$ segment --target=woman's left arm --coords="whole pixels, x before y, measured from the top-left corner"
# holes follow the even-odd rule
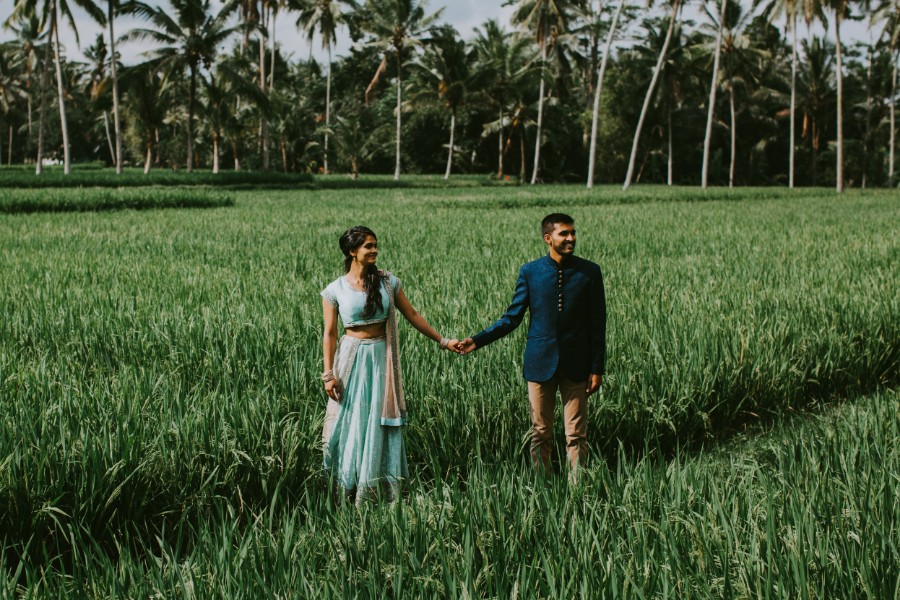
[[[439,343],[444,339],[437,331],[432,328],[424,317],[417,312],[406,297],[402,289],[399,289],[395,297],[395,306],[409,323],[422,334],[436,342]],[[454,339],[449,340],[448,347],[455,352],[458,352],[457,344],[459,340]]]

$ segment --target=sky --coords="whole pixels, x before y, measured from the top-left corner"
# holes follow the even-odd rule
[[[503,25],[508,26],[513,7],[503,6],[504,0],[457,0],[450,2],[431,0],[426,9],[432,12],[443,7],[444,11],[441,20],[454,26],[464,38],[469,39],[473,36],[473,29],[491,18],[496,19]],[[320,41],[310,45],[304,36],[298,33],[295,22],[296,17],[290,14],[282,14],[276,20],[276,40],[285,54],[292,55],[295,60],[312,56],[323,61],[325,55],[320,49]],[[82,49],[92,44],[102,29],[76,8],[75,15]],[[60,39],[67,55],[77,60],[85,60],[69,25],[60,28]],[[142,55],[150,46],[133,42],[118,48],[125,65],[142,61]],[[847,23],[842,29],[842,38],[846,41],[869,41],[870,35],[864,23]],[[142,22],[131,19],[116,20],[116,31],[117,37]],[[345,33],[340,36],[334,51],[335,56],[347,53],[351,42]],[[0,20],[5,20],[11,10],[13,0],[0,0]],[[692,8],[685,8],[685,17],[700,23],[703,18],[696,8]],[[0,28],[0,41],[12,39],[12,32]],[[158,0],[144,0],[151,4],[163,4]],[[822,33],[819,25],[816,33]]]

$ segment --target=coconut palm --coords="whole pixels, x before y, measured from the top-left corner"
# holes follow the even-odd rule
[[[883,0],[871,15],[871,24],[884,24],[881,34],[882,43],[886,46],[892,68],[891,85],[889,99],[889,120],[888,185],[894,187],[896,132],[895,108],[897,92],[898,66],[900,59],[900,0]]]
[[[811,177],[813,186],[818,185],[818,157],[821,150],[827,120],[833,113],[835,101],[835,91],[832,87],[834,57],[830,44],[822,38],[814,37],[809,40],[804,40],[801,45],[804,52],[804,60],[798,74],[798,105],[803,114],[802,138],[808,141],[812,154]]]
[[[12,54],[9,60],[24,65],[24,90],[26,95],[27,111],[27,134],[29,141],[32,134],[33,114],[34,76],[40,60],[40,45],[47,36],[47,31],[37,14],[32,11],[28,14],[21,15],[19,19],[13,23],[11,18],[4,25],[15,34],[15,42],[11,46]]]
[[[603,57],[598,71],[593,102],[591,132],[589,155],[589,163],[587,181],[587,189],[593,188],[596,157],[596,145],[598,132],[599,114],[601,93],[609,57],[620,17],[626,4],[626,0],[619,0],[618,4],[608,30]]]
[[[128,6],[128,12],[150,22],[151,28],[138,28],[129,32],[123,39],[130,40],[153,40],[162,46],[151,51],[153,63],[173,74],[182,74],[186,69],[189,73],[187,169],[191,173],[194,163],[194,122],[198,82],[201,68],[210,68],[219,48],[239,28],[230,24],[230,17],[237,7],[237,0],[226,0],[216,14],[212,13],[211,0],[170,0],[171,8],[150,5],[143,2],[136,2]]]
[[[213,173],[220,173],[220,146],[223,142],[226,134],[236,127],[234,106],[236,98],[240,96],[249,100],[251,104],[267,109],[268,96],[246,77],[240,68],[233,64],[236,58],[222,60],[205,76],[201,77],[203,93],[201,102],[204,116],[212,141]]]
[[[111,162],[116,165],[117,156],[109,125],[108,105],[106,104],[107,92],[110,83],[110,79],[107,73],[109,62],[109,49],[102,33],[98,33],[94,44],[86,48],[83,52],[88,61],[87,65],[87,87],[86,94],[94,104],[95,112],[99,112],[101,118],[97,121],[102,122],[110,152]]]
[[[726,4],[726,8],[721,15],[722,22],[716,22],[714,16],[708,13],[712,22],[709,28],[721,34],[721,53],[723,61],[722,75],[716,83],[722,86],[728,97],[730,120],[730,147],[729,188],[734,186],[735,167],[737,151],[736,89],[741,88],[745,89],[758,82],[760,64],[770,58],[770,53],[758,47],[745,32],[755,15],[752,11],[745,11],[740,3],[731,2]]]
[[[17,0],[12,14],[7,23],[14,22],[27,18],[31,15],[40,14],[40,21],[50,24],[48,31],[53,49],[57,80],[58,103],[60,115],[64,157],[64,173],[68,175],[71,171],[71,154],[65,108],[65,92],[62,63],[61,49],[59,39],[59,21],[61,17],[67,20],[78,42],[78,33],[72,10],[73,5],[82,9],[94,20],[101,25],[105,24],[105,17],[103,11],[91,0]]]
[[[794,188],[795,170],[795,152],[796,144],[795,140],[796,128],[796,92],[798,57],[797,18],[803,6],[803,0],[772,0],[764,6],[763,11],[771,23],[783,16],[791,36],[791,46],[792,52],[791,65],[789,137],[789,188]]]
[[[13,44],[2,44],[0,48],[0,110],[3,114],[8,116],[13,102],[18,99],[27,96],[20,77],[22,64],[17,58]],[[8,123],[9,131],[9,142],[8,151],[10,164],[12,159],[13,129],[12,123]],[[0,164],[2,164],[2,151],[0,151]]]
[[[481,88],[490,92],[484,94],[485,101],[498,115],[498,120],[485,125],[485,133],[498,133],[498,162],[497,179],[504,178],[504,162],[505,148],[509,147],[505,140],[504,131],[509,122],[508,116],[520,102],[532,71],[529,53],[530,41],[522,35],[509,33],[503,30],[495,20],[489,20],[480,28],[476,28],[473,46],[477,60],[476,69],[480,74]]]
[[[538,104],[537,126],[535,146],[534,166],[532,171],[531,184],[535,184],[539,177],[540,153],[542,133],[544,96],[545,92],[546,67],[548,48],[557,38],[568,31],[569,10],[574,5],[584,3],[579,0],[518,0],[511,18],[513,23],[531,31],[534,36],[539,49],[541,61],[541,73]]]
[[[648,116],[659,115],[664,121],[651,129],[654,131],[666,132],[667,184],[674,185],[674,133],[675,113],[684,107],[685,99],[702,86],[701,79],[706,73],[703,63],[704,55],[699,51],[701,44],[697,34],[687,35],[682,23],[677,23],[671,33],[664,33],[664,20],[652,19],[644,23],[646,31],[642,43],[635,46],[632,52],[636,55],[637,63],[645,66],[644,72],[650,72],[649,65],[653,65],[661,54],[661,49],[666,46],[665,59],[661,67],[657,88],[648,108]],[[640,180],[640,169],[636,178]]]
[[[115,136],[115,159],[116,173],[121,174],[123,169],[122,158],[122,140],[119,91],[118,86],[118,58],[116,50],[116,41],[114,25],[115,16],[119,6],[119,0],[107,0],[107,17],[106,17],[110,39],[110,65],[113,107],[114,128]]]
[[[709,11],[708,5],[704,5],[707,16],[716,28],[716,42],[713,57],[713,66],[708,104],[707,120],[704,139],[701,180],[701,188],[705,190],[708,186],[708,175],[709,157],[716,96],[716,92],[718,88],[719,69],[726,10],[728,4],[727,0],[720,0],[720,11],[718,19]]]
[[[845,18],[850,17],[850,0],[822,0],[823,4],[834,12],[836,63],[836,78],[837,104],[836,117],[837,121],[836,192],[841,193],[844,189],[844,180],[843,171],[844,167],[843,152],[844,143],[843,128],[843,71],[841,31],[841,25]]]
[[[414,102],[438,102],[451,113],[447,163],[444,179],[449,179],[452,167],[457,113],[466,101],[469,89],[476,80],[476,73],[472,68],[474,61],[474,52],[470,52],[465,43],[452,26],[444,26],[434,31],[431,42],[414,66],[412,85]]]
[[[403,65],[413,51],[423,44],[428,30],[442,14],[443,9],[427,15],[425,9],[428,0],[368,0],[363,11],[364,15],[361,19],[361,27],[371,37],[366,45],[382,52],[384,57],[379,70],[383,72],[390,54],[394,57],[397,72],[396,139],[394,180],[399,180],[401,169],[402,84]]]
[[[622,189],[627,190],[631,185],[634,174],[635,163],[642,129],[655,89],[675,28],[682,6],[682,0],[668,0],[670,15],[669,24],[666,36],[658,57],[645,97],[634,135],[626,178]]]
[[[350,0],[296,0],[288,3],[289,7],[299,12],[297,23],[311,43],[317,33],[321,37],[322,47],[326,52],[328,57],[328,68],[326,80],[325,126],[323,152],[323,171],[328,172],[329,129],[331,120],[331,103],[332,55],[332,48],[336,40],[337,27],[344,21],[343,4],[353,9],[358,9],[356,3]]]
[[[153,63],[139,65],[123,71],[121,81],[124,92],[124,109],[129,117],[129,122],[136,132],[141,144],[140,153],[144,155],[144,174],[149,173],[154,161],[153,148],[157,147],[157,161],[159,144],[159,131],[164,125],[173,94],[174,86],[171,78],[157,69]]]

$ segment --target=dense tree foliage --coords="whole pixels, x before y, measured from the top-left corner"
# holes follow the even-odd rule
[[[709,1],[697,19],[686,19],[682,0],[670,0],[651,11],[643,3],[515,0],[514,24],[484,23],[467,38],[440,21],[440,12],[423,0],[338,1],[334,0],[233,0],[214,8],[209,0],[162,0],[152,3],[78,0],[102,24],[128,12],[146,21],[114,41],[108,28],[84,50],[86,62],[71,61],[57,44],[57,28],[73,25],[66,1],[17,0],[4,25],[16,38],[0,46],[0,164],[71,160],[117,165],[116,121],[121,120],[123,162],[146,169],[241,169],[347,173],[443,173],[481,173],[524,181],[587,181],[591,148],[595,147],[594,182],[732,185],[833,185],[837,188],[897,185],[895,107],[900,38],[897,0],[876,2],[772,0],[769,4],[735,0]],[[276,15],[286,15],[304,36],[328,50],[328,61],[286,58],[273,32]],[[865,18],[874,43],[852,43],[837,37],[837,24]],[[115,43],[137,39],[147,42],[146,63],[122,65]],[[338,30],[347,30],[355,43],[346,55],[330,56]]]

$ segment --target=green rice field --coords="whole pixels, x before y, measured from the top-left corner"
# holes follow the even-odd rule
[[[639,187],[625,195],[616,188],[464,186],[445,188],[425,178],[403,188],[316,185],[314,189],[197,191],[226,201],[200,209],[147,205],[141,210],[0,214],[0,565],[0,598],[615,597],[657,598],[892,598],[900,596],[900,202],[897,191],[727,190]],[[520,365],[527,327],[467,357],[444,353],[406,324],[401,325],[401,353],[411,421],[405,432],[412,478],[402,502],[356,507],[335,499],[318,476],[325,397],[321,387],[321,289],[342,272],[338,235],[350,225],[365,224],[379,233],[379,264],[398,275],[413,306],[447,337],[475,334],[504,312],[520,265],[545,253],[538,222],[557,209],[576,217],[578,253],[603,267],[609,312],[607,376],[589,411],[592,461],[578,484],[533,474],[527,458],[528,406]],[[78,191],[88,204],[95,193],[115,204],[115,188]]]

